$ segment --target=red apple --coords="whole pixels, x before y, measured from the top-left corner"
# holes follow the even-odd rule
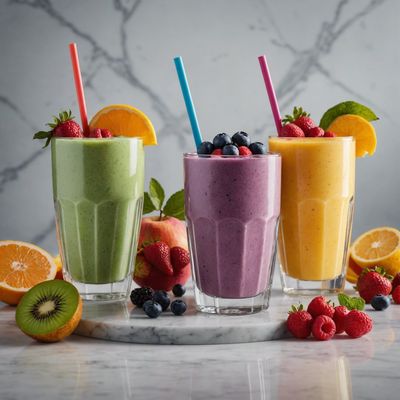
[[[147,242],[162,241],[168,244],[170,248],[178,246],[188,250],[188,245],[186,229],[184,222],[172,217],[164,217],[160,220],[156,215],[152,217],[144,217],[142,220],[138,244],[138,253],[136,259],[133,277],[134,281],[142,287],[150,287],[156,290],[163,290],[170,291],[175,284],[180,284],[184,285],[190,277],[191,273],[190,268],[190,263],[179,271],[174,271],[174,276],[168,276],[161,273],[158,269],[147,262],[141,252],[142,245]]]

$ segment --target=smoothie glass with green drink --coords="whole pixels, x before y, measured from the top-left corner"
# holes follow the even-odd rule
[[[57,232],[63,267],[64,278],[74,284],[84,300],[125,300],[129,291],[132,280],[132,270],[142,212],[144,184],[144,155],[142,139],[137,138],[113,137],[100,139],[84,138],[80,139],[62,138],[53,138],[51,142],[53,191],[56,215]]]

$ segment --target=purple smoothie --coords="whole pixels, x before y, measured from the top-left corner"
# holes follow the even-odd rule
[[[199,156],[195,154],[186,154],[184,158],[185,184],[185,206],[190,246],[193,260],[192,264],[193,278],[198,288],[206,295],[228,299],[253,297],[265,291],[270,284],[275,248],[276,229],[280,211],[280,192],[281,158],[273,154],[246,157],[234,156]]]

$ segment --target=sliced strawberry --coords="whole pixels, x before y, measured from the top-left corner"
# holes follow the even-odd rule
[[[144,247],[143,251],[146,261],[157,268],[166,275],[172,276],[174,272],[173,273],[173,268],[171,262],[170,254],[170,250],[169,245],[164,242],[159,241]]]
[[[171,248],[170,253],[171,261],[174,271],[178,271],[185,267],[190,261],[190,256],[189,252],[185,249],[181,247],[177,246]]]

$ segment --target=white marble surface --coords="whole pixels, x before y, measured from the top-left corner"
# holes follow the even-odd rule
[[[166,399],[183,400],[218,399],[241,400],[290,399],[315,399],[319,400],[336,399],[397,399],[400,391],[400,373],[399,369],[400,349],[400,306],[393,306],[384,312],[368,311],[372,317],[375,325],[373,331],[365,337],[353,340],[343,336],[327,342],[318,342],[311,339],[304,341],[289,339],[245,344],[168,346],[144,345],[103,341],[74,335],[61,343],[46,345],[35,343],[18,330],[14,322],[14,308],[3,306],[0,310],[0,396],[1,400],[28,399],[114,399],[157,400]],[[280,293],[274,290],[273,297],[278,302]]]

